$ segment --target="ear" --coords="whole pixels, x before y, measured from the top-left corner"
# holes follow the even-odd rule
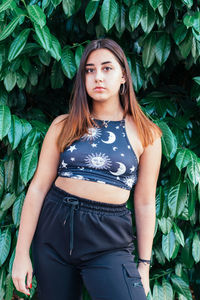
[[[121,72],[123,73],[121,82],[122,84],[126,82],[126,75],[124,70]]]

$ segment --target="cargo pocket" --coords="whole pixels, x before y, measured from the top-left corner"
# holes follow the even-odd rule
[[[136,297],[140,295],[141,289],[144,289],[141,281],[141,277],[135,263],[130,263],[132,262],[128,263],[122,264],[124,278],[127,285],[128,290],[130,295],[130,298],[131,300],[140,299]]]

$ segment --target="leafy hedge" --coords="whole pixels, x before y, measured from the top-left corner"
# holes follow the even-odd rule
[[[172,300],[199,299],[200,269],[200,161],[199,115],[200,97],[200,8],[199,1],[187,0],[103,0],[92,1],[70,0],[45,0],[41,1],[15,0],[0,1],[0,153],[0,226],[0,299],[11,300],[14,291],[17,296],[25,296],[15,290],[12,282],[11,273],[22,207],[28,185],[36,169],[40,147],[48,127],[54,117],[67,111],[69,97],[80,58],[85,46],[90,40],[101,37],[109,37],[117,41],[123,48],[127,56],[132,76],[133,85],[142,108],[163,130],[162,144],[163,148],[163,159],[157,188],[156,207],[157,220],[152,255],[152,266],[150,274],[151,291],[147,298],[157,300],[163,299]],[[35,293],[37,284],[34,276],[31,298]],[[128,203],[128,208],[133,209],[132,193]],[[90,299],[84,287],[84,300]]]

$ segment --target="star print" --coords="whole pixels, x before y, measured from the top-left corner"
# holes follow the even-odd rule
[[[117,129],[119,129],[119,126],[114,127]]]
[[[71,157],[71,161],[75,161],[75,158],[73,157]]]
[[[64,162],[64,159],[62,162],[62,167],[66,168],[67,165],[68,164]]]
[[[97,147],[97,144],[94,143],[90,145],[93,147]]]
[[[72,145],[74,146],[70,146],[70,148],[66,151],[69,151],[74,152],[72,151],[77,150],[76,145]]]
[[[125,137],[125,133],[122,133],[123,137]]]
[[[130,169],[131,172],[134,172],[135,168],[133,165]]]
[[[124,156],[123,152],[122,154],[121,152],[121,156]]]
[[[116,180],[120,180],[120,177],[119,176],[115,177],[118,179]]]
[[[129,148],[127,149],[131,149],[130,145],[126,146]]]

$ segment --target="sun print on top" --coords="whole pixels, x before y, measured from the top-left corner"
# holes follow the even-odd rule
[[[90,133],[86,133],[80,138],[82,139],[86,140],[85,139],[90,141],[91,140],[96,139],[100,137],[102,133],[101,134],[101,130],[102,129],[98,128],[90,127],[92,128],[88,128],[88,132]]]

